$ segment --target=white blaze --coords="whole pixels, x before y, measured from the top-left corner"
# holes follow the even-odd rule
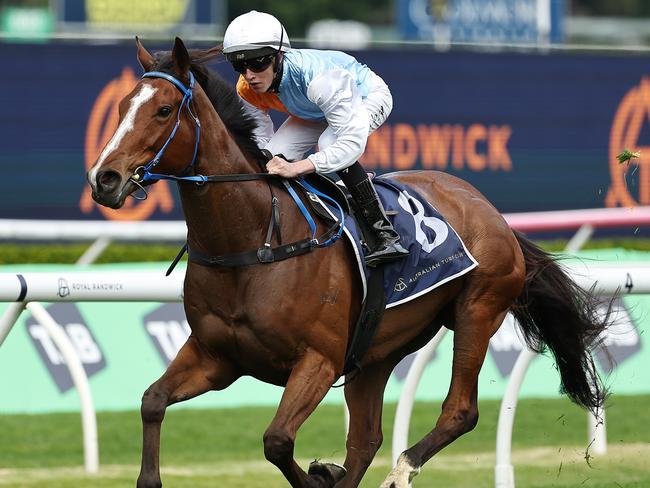
[[[131,100],[129,109],[113,136],[100,155],[97,162],[91,170],[89,176],[89,180],[94,187],[97,172],[105,160],[120,144],[126,134],[133,130],[135,120],[137,113],[141,106],[153,97],[157,89],[148,84],[142,84],[140,90]]]

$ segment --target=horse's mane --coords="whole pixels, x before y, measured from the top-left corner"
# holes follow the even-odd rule
[[[251,114],[247,113],[242,102],[235,89],[224,80],[213,70],[206,66],[206,62],[220,54],[219,50],[202,51],[196,50],[190,50],[190,67],[197,81],[205,92],[219,116],[233,136],[235,141],[244,153],[256,161],[265,163],[267,160],[257,145],[253,136],[257,123]],[[154,65],[151,70],[172,74],[173,62],[170,51],[161,51],[154,54]]]

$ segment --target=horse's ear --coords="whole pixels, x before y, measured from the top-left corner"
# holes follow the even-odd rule
[[[154,59],[152,55],[147,51],[141,43],[138,37],[136,35],[137,57],[139,62],[142,67],[146,72],[150,71],[154,64]]]
[[[178,37],[176,37],[174,47],[172,53],[172,58],[180,73],[178,74],[185,75],[189,72],[190,66],[190,57],[188,52],[182,40]]]

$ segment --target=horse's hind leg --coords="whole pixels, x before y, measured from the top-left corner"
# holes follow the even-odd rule
[[[223,389],[233,382],[238,376],[229,363],[215,359],[215,357],[207,353],[192,335],[186,342],[161,378],[150,386],[144,394],[142,399],[141,414],[143,426],[143,441],[141,470],[137,483],[138,488],[162,487],[159,470],[159,454],[161,425],[167,406],[192,398],[210,390]]]
[[[344,478],[337,484],[335,488],[354,488],[358,486],[366,471],[383,441],[382,426],[381,427],[384,390],[395,363],[387,361],[379,364],[373,364],[364,369],[345,386],[345,396],[350,415],[350,423],[346,446],[347,452],[344,466],[348,472]]]
[[[301,469],[294,460],[294,444],[297,431],[304,422],[315,409],[330,388],[335,378],[335,369],[331,363],[318,352],[311,350],[306,352],[300,362],[294,366],[285,388],[281,401],[275,416],[264,435],[264,450],[266,458],[280,469],[293,488],[313,488],[330,487],[336,481],[322,476],[310,476]]]
[[[457,313],[455,328],[452,374],[450,389],[442,407],[442,411],[434,429],[416,444],[402,453],[397,464],[380,488],[410,488],[412,478],[419,473],[421,466],[439,451],[463,434],[473,429],[478,421],[477,388],[478,375],[486,354],[490,337],[498,329],[507,311],[497,312],[484,297],[483,301],[475,300],[461,313]]]

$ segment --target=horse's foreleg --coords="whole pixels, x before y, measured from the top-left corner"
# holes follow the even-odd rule
[[[264,452],[267,459],[280,469],[293,488],[330,487],[333,483],[327,483],[322,476],[311,476],[306,473],[298,466],[293,457],[295,437],[298,429],[315,409],[330,388],[335,378],[335,369],[330,361],[315,351],[307,351],[302,359],[293,369],[287,383],[278,409],[274,418],[264,434]]]
[[[161,378],[150,386],[144,394],[142,399],[141,414],[143,426],[143,441],[141,470],[137,483],[138,488],[162,487],[159,470],[160,431],[166,408],[171,404],[190,399],[210,390],[223,389],[233,382],[238,377],[234,369],[228,362],[217,360],[212,356],[207,354],[195,338],[190,336]]]
[[[347,451],[344,465],[347,471],[345,477],[337,484],[335,488],[353,488],[358,486],[372,460],[383,442],[383,437],[381,424],[383,403],[383,396],[386,384],[395,364],[386,362],[379,364],[373,364],[364,369],[349,383],[345,387],[345,396],[350,415],[349,430],[346,443]]]
[[[490,338],[505,318],[505,312],[495,314],[493,310],[488,310],[474,302],[461,317],[457,317],[454,336],[454,348],[451,383],[449,392],[442,406],[442,411],[434,429],[416,444],[402,453],[397,464],[380,488],[410,488],[413,477],[418,474],[422,465],[438,452],[457,438],[473,429],[478,421],[477,388],[478,375],[486,354]]]

